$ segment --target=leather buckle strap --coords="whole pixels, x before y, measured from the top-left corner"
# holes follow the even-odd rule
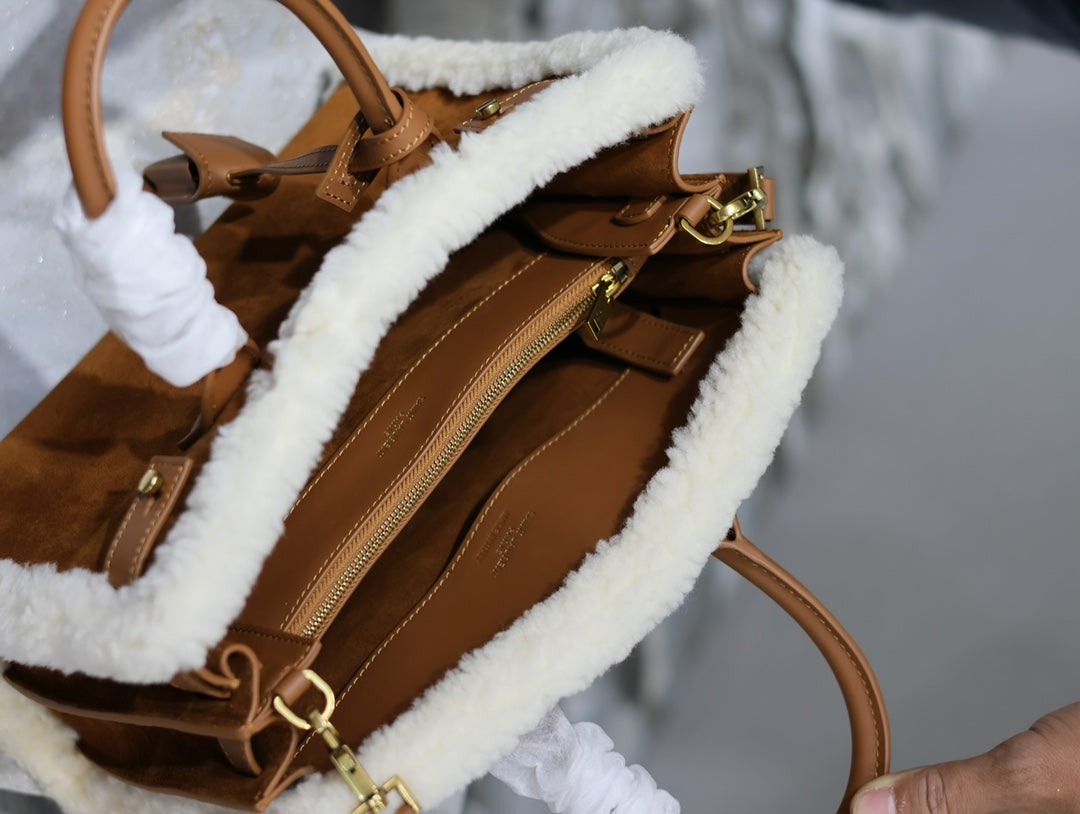
[[[891,746],[888,717],[880,687],[866,658],[853,639],[830,612],[797,580],[744,537],[736,518],[731,534],[714,553],[715,557],[729,566],[769,596],[803,628],[824,656],[839,684],[848,713],[852,736],[852,757],[848,783],[838,814],[847,812],[851,798],[862,785],[889,771]]]
[[[354,208],[363,189],[374,173],[403,161],[428,142],[434,131],[434,123],[427,113],[415,105],[403,90],[393,89],[404,114],[393,127],[381,133],[374,132],[360,112],[351,120],[339,144],[321,147],[278,162],[269,151],[231,136],[166,132],[165,137],[184,150],[185,154],[156,162],[145,168],[143,174],[147,187],[164,200],[175,203],[188,203],[218,195],[245,200],[262,197],[274,191],[281,176],[326,173],[316,192],[319,197],[347,211]]]
[[[66,57],[62,107],[66,142],[76,190],[88,217],[95,218],[105,210],[115,193],[115,179],[105,149],[102,114],[101,79],[105,56],[111,33],[130,0],[88,0],[76,24]],[[355,95],[368,125],[376,134],[393,128],[402,117],[402,107],[350,25],[329,0],[279,0],[309,28],[328,51]]]
[[[360,112],[352,120],[315,194],[348,212],[354,208],[366,183],[360,176],[400,162],[417,150],[433,132],[434,126],[429,115],[414,104],[403,91],[393,89],[401,104],[403,113],[396,125],[381,133],[373,132]]]

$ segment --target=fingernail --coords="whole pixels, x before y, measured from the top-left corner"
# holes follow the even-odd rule
[[[895,797],[891,788],[883,788],[867,792],[857,800],[854,810],[854,814],[897,814]]]

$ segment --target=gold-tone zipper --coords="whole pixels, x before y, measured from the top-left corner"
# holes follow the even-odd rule
[[[598,335],[607,320],[613,301],[630,279],[630,270],[624,262],[618,260],[595,282],[586,279],[561,297],[549,309],[557,312],[554,318],[514,354],[469,410],[419,478],[393,508],[310,613],[303,610],[312,606],[312,601],[304,602],[285,628],[287,632],[314,639],[336,614],[339,605],[351,592],[356,582],[368,569],[403,522],[437,482],[447,467],[452,462],[495,403],[550,347],[570,334],[587,319],[590,331]],[[587,285],[584,295],[576,293],[580,285]],[[568,307],[562,304],[569,298],[573,298]]]
[[[605,324],[609,318],[613,301],[629,279],[629,268],[620,260],[592,287],[593,303],[585,323],[588,330],[594,340],[598,340]]]

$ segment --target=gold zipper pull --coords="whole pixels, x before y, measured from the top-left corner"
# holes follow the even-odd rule
[[[601,333],[610,315],[615,298],[629,278],[629,269],[623,261],[618,261],[592,288],[594,300],[585,324],[594,340],[598,340]]]

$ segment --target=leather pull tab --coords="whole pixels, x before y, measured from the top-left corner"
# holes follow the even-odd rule
[[[112,587],[120,587],[134,582],[143,571],[155,542],[177,502],[192,469],[192,459],[174,456],[154,456],[137,487],[137,493],[108,549],[103,568]]]
[[[164,137],[183,151],[184,155],[163,160],[150,165],[144,170],[143,177],[148,187],[165,200],[174,203],[190,203],[207,197],[224,196],[236,199],[252,199],[267,196],[278,186],[279,178],[263,173],[240,178],[246,172],[273,162],[276,158],[271,152],[259,146],[235,137],[210,134],[165,132]]]
[[[461,133],[470,132],[475,133],[482,132],[515,108],[531,98],[557,81],[553,79],[544,79],[532,83],[504,97],[493,96],[488,102],[480,106],[473,117],[461,123],[454,128],[455,132]]]
[[[401,163],[425,143],[434,132],[434,125],[427,113],[415,105],[404,91],[393,89],[402,107],[402,115],[395,125],[381,133],[373,134],[360,114],[352,119],[328,168],[326,176],[316,191],[317,196],[346,211],[352,211],[364,189],[375,173],[385,167],[402,167]],[[423,162],[415,162],[414,170]]]
[[[250,735],[241,739],[219,738],[218,741],[223,753],[235,771],[251,777],[257,777],[263,770],[254,752]]]
[[[260,364],[261,354],[255,342],[249,338],[246,344],[238,350],[232,362],[206,375],[203,380],[203,389],[200,410],[194,424],[185,437],[178,442],[179,448],[184,451],[191,447],[217,420],[225,408],[248,380],[252,372]]]
[[[640,368],[663,375],[673,376],[679,373],[704,339],[703,331],[655,317],[620,302],[615,302],[599,338],[595,338],[588,330],[580,330],[579,334],[587,346]]]
[[[347,212],[351,212],[358,201],[366,183],[351,172],[350,167],[352,158],[365,126],[359,113],[350,122],[327,168],[325,176],[316,191],[317,197],[330,203]]]
[[[200,422],[203,428],[208,428],[214,423],[230,400],[246,382],[254,369],[259,365],[261,354],[255,342],[249,338],[245,345],[238,350],[232,362],[212,372],[205,377],[204,381],[200,415]]]

